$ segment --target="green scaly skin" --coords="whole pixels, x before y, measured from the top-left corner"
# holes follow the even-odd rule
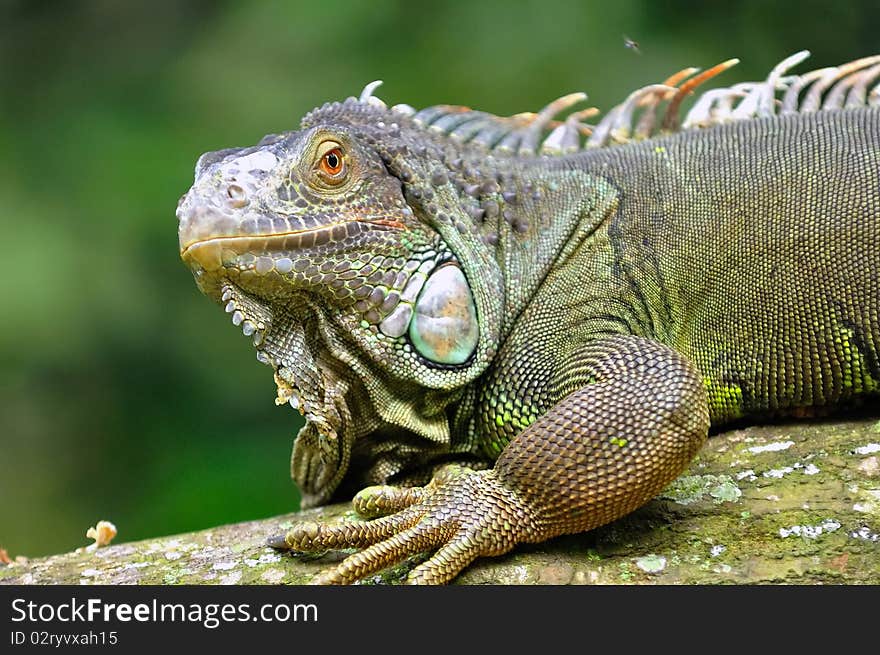
[[[254,340],[260,361],[274,367],[279,402],[291,402],[307,419],[295,442],[291,469],[307,507],[353,494],[357,512],[374,520],[298,525],[273,545],[289,549],[364,548],[322,576],[320,582],[349,583],[420,551],[433,554],[409,574],[411,583],[445,583],[477,557],[503,554],[519,543],[540,541],[606,524],[644,504],[681,473],[703,444],[711,427],[734,419],[816,415],[877,397],[880,373],[880,109],[869,106],[758,118],[565,154],[537,155],[532,147],[496,147],[520,122],[481,115],[467,135],[460,110],[434,107],[419,114],[353,98],[312,111],[298,131],[268,137],[255,147],[207,154],[198,163],[195,184],[179,205],[181,253],[202,291],[220,303]]]

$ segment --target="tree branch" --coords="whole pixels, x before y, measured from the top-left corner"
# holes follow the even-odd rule
[[[543,544],[522,546],[504,557],[479,560],[455,580],[461,584],[656,583],[861,583],[880,584],[880,424],[875,419],[846,422],[795,423],[738,429],[712,437],[684,476],[651,503],[619,521],[588,533],[559,538]],[[303,584],[346,553],[332,553],[319,558],[280,554],[264,545],[268,536],[278,534],[298,519],[334,519],[351,512],[347,503],[284,516],[173,536],[89,549],[0,566],[0,584]],[[397,582],[404,578],[412,560],[372,578],[367,582]]]

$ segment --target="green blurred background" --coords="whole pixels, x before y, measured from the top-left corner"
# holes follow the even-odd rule
[[[743,63],[722,78],[723,83],[760,78],[781,58],[804,47],[813,51],[812,68],[878,53],[878,2],[754,1],[725,4],[641,0],[398,2],[205,2],[60,2],[0,0],[0,212],[3,274],[0,280],[0,544],[12,555],[38,556],[86,544],[85,529],[103,517],[117,523],[120,541],[145,538],[282,513],[297,508],[297,493],[289,478],[289,452],[300,417],[287,407],[276,409],[271,371],[255,361],[253,348],[219,308],[200,295],[178,256],[174,207],[191,182],[194,162],[202,151],[255,143],[263,134],[296,128],[300,116],[317,104],[355,94],[371,79],[385,79],[382,98],[419,107],[444,101],[505,114],[534,109],[565,92],[586,89],[595,105],[608,109],[631,91],[688,65],[705,67],[736,55]],[[639,43],[641,54],[625,47],[623,34]]]

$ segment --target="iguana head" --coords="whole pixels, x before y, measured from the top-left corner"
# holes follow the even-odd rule
[[[195,182],[178,206],[180,252],[201,290],[223,306],[247,335],[253,336],[260,360],[274,367],[281,401],[288,400],[308,418],[294,451],[294,476],[311,504],[325,501],[343,478],[357,439],[384,426],[429,440],[435,449],[450,439],[444,410],[450,396],[486,369],[495,352],[502,298],[500,274],[489,247],[474,226],[442,161],[454,153],[440,140],[430,138],[410,117],[371,101],[353,98],[312,111],[298,131],[268,136],[255,146],[203,154],[196,165]],[[373,477],[378,480],[402,472],[407,459],[387,447]]]

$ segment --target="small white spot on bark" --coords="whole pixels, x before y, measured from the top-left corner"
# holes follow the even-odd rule
[[[748,451],[754,453],[774,452],[788,449],[795,444],[793,441],[785,441],[783,442],[776,442],[761,446],[757,446],[748,448]]]
[[[134,563],[126,563],[123,568],[127,570],[144,568],[152,564],[149,562],[138,562]]]
[[[880,452],[880,444],[876,443],[871,443],[860,447],[855,448],[855,453],[861,455],[866,455],[878,452]]]
[[[795,525],[788,528],[780,528],[779,533],[782,538],[786,538],[790,536],[800,536],[809,539],[815,539],[823,533],[830,533],[835,531],[841,527],[840,523],[832,519],[828,519],[818,525]]]
[[[234,562],[218,562],[213,565],[212,569],[216,571],[224,571],[229,570],[235,567],[237,563],[233,561]]]
[[[241,571],[234,571],[220,578],[219,584],[224,585],[233,585],[238,584],[241,579],[242,575]]]
[[[283,579],[285,574],[283,570],[277,569],[269,569],[263,573],[260,577],[260,579],[268,583],[273,584],[279,584]]]
[[[653,554],[651,554],[636,559],[635,562],[637,567],[648,573],[659,573],[665,568],[667,561],[665,557]]]
[[[857,530],[850,533],[849,534],[850,537],[869,541],[874,542],[880,541],[880,534],[871,532],[871,530],[867,526],[863,526]]]
[[[861,462],[857,468],[858,470],[866,475],[871,476],[877,475],[880,471],[880,460],[875,456],[867,458]]]
[[[772,469],[764,472],[763,475],[765,477],[778,479],[783,477],[787,474],[793,472],[794,469],[791,467],[784,467],[779,469]]]

